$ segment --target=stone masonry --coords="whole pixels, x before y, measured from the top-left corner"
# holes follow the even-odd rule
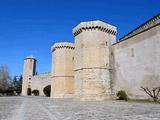
[[[73,33],[75,37],[75,64],[74,68],[75,78],[75,97],[76,97],[82,100],[100,100],[109,99],[112,93],[110,86],[111,82],[110,73],[111,65],[110,61],[111,57],[111,45],[116,42],[116,36],[115,38],[116,32],[116,27],[113,26],[98,20],[96,21],[82,22],[73,29]]]
[[[73,70],[74,64],[73,65],[74,55],[74,44],[66,42],[59,42],[61,43],[57,43],[51,48],[52,52],[53,59],[52,64],[52,76],[51,74],[52,79],[51,96],[53,98],[65,98],[72,97],[74,93],[74,74]]]
[[[37,82],[40,81],[45,81],[51,84],[51,98],[72,98],[83,101],[88,100],[100,100],[111,99],[115,98],[117,91],[122,90],[126,91],[130,99],[148,99],[148,96],[141,90],[141,86],[151,88],[156,87],[160,87],[160,14],[158,14],[141,25],[126,35],[117,42],[116,43],[116,38],[117,28],[114,26],[99,20],[92,21],[82,22],[76,26],[73,30],[73,34],[75,38],[75,43],[63,42],[56,43],[51,47],[52,53],[52,69],[50,74],[42,79],[38,76],[40,75],[35,76],[35,65],[36,61],[33,56],[28,56],[24,61],[23,84],[22,95],[26,95],[27,88],[35,86],[31,84],[37,83],[36,89],[43,89],[45,82]],[[34,80],[36,77],[36,82],[30,82]],[[43,86],[43,87],[38,88],[38,86]]]
[[[31,78],[30,85],[32,90],[39,90],[39,94],[40,96],[44,96],[44,94],[43,90],[46,86],[51,85],[51,73],[50,72],[48,73],[44,73],[32,76]]]
[[[27,89],[31,87],[30,84],[32,75],[33,76],[34,76],[36,71],[35,72],[36,66],[36,59],[31,55],[29,56],[27,56],[24,60],[24,65],[23,76],[22,91],[22,95],[25,96],[27,95]]]
[[[39,95],[44,96],[43,90],[44,88],[45,87],[49,85],[51,85],[51,77],[50,73],[46,73],[37,75],[36,72],[36,59],[31,55],[29,56],[27,56],[24,60],[24,69],[23,76],[22,91],[22,96],[27,96],[27,89],[30,88],[31,88],[32,92],[34,90],[39,90]]]

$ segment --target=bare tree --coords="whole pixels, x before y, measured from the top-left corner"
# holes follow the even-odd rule
[[[7,66],[5,65],[0,65],[0,90],[3,91],[4,91],[9,87],[11,78],[9,74],[9,70]]]
[[[160,79],[159,81],[160,76],[158,75],[150,75],[146,76],[146,78],[147,79],[143,80],[141,87],[142,90],[148,95],[156,102],[158,99],[160,92]]]
[[[150,89],[147,87],[142,87],[141,85],[141,88],[152,98],[155,102],[159,99],[158,98],[160,91],[160,87],[155,87],[157,88]]]

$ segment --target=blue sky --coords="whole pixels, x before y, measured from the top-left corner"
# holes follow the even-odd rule
[[[22,73],[23,67],[23,59],[28,55],[33,54],[36,58],[38,60],[37,65],[37,71],[40,73],[51,70],[51,53],[50,48],[53,43],[63,41],[68,41],[73,42],[74,40],[72,33],[72,28],[76,25],[81,21],[91,20],[95,20],[99,19],[114,25],[118,28],[117,40],[147,20],[160,12],[160,0],[0,0],[0,64],[6,64],[10,69],[11,75],[18,75]]]

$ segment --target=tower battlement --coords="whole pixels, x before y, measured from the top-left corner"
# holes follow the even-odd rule
[[[84,31],[89,31],[96,30],[104,32],[110,34],[115,35],[117,31],[116,28],[116,27],[106,23],[99,20],[94,21],[82,22],[79,24],[74,28],[73,29],[73,35],[76,36],[83,32]]]
[[[65,42],[58,42],[60,43],[55,43],[51,48],[52,53],[53,52],[57,49],[65,49],[63,48],[68,49],[75,49],[74,44],[73,43]]]

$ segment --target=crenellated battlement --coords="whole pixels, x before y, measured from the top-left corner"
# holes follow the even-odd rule
[[[51,48],[52,53],[53,52],[57,49],[75,49],[74,44],[69,42],[58,42],[60,43],[55,43]]]
[[[98,20],[94,21],[82,22],[76,26],[73,30],[73,35],[76,36],[85,31],[89,31],[96,30],[104,32],[109,34],[116,35],[117,30],[115,29],[117,28],[111,25]]]

